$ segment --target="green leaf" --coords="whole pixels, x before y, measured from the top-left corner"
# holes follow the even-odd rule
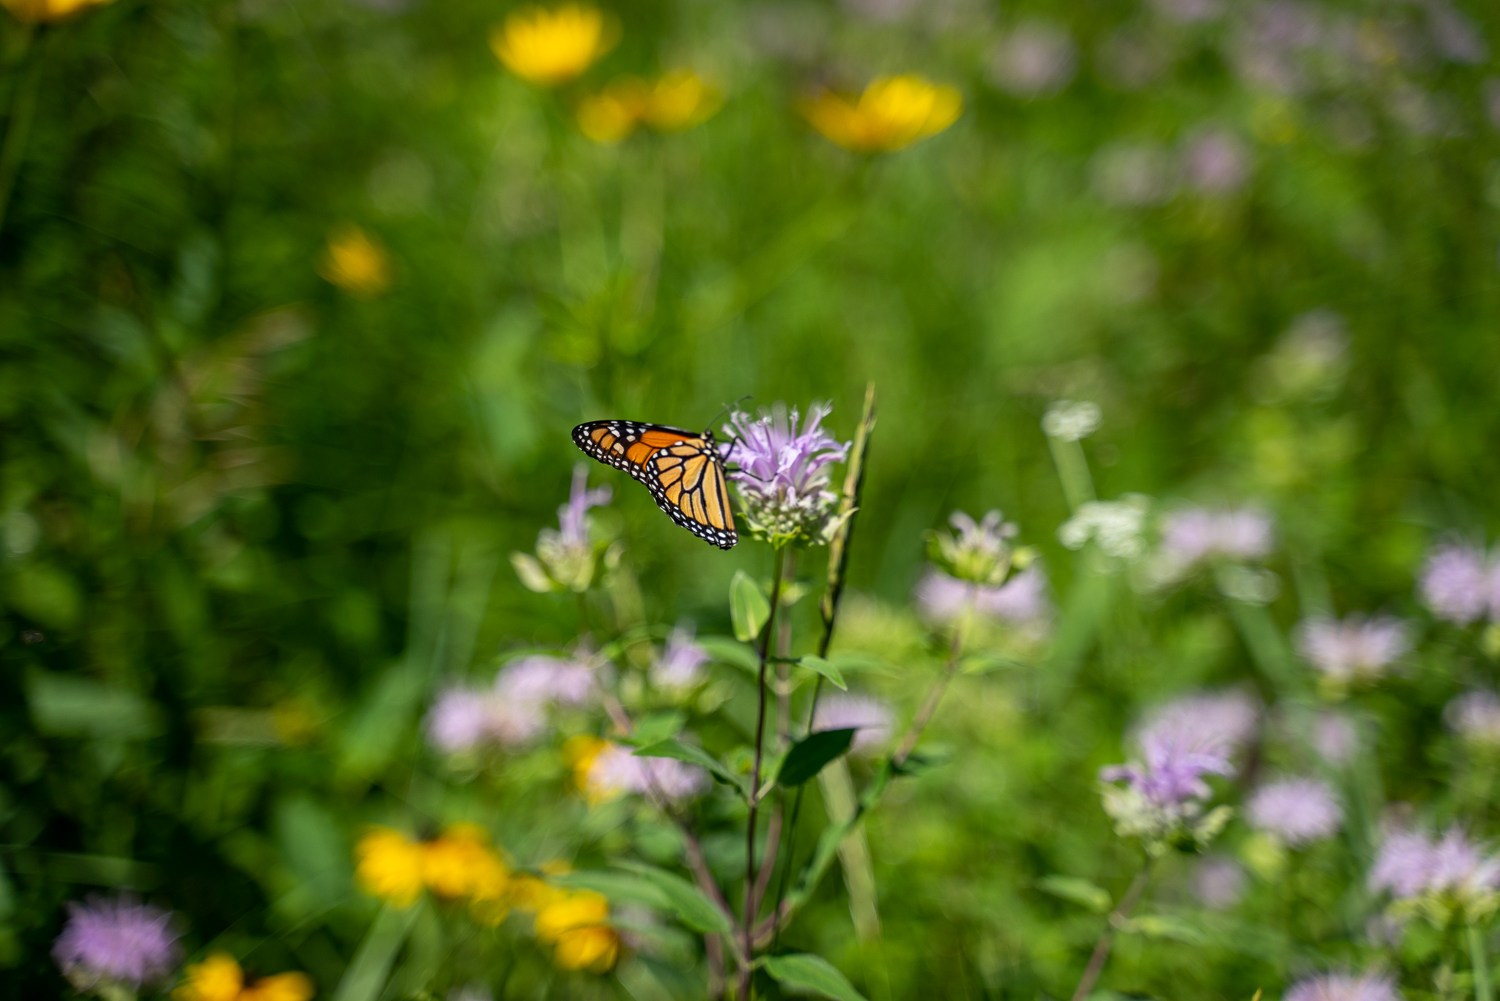
[[[669,758],[697,765],[706,769],[718,780],[735,788],[742,796],[746,795],[744,781],[726,766],[699,747],[683,743],[675,739],[668,739],[639,749],[635,752],[636,756]]]
[[[755,651],[745,644],[728,637],[718,636],[707,636],[696,639],[697,645],[704,649],[714,660],[743,670],[753,676],[758,670],[758,659]]]
[[[1107,913],[1112,903],[1110,895],[1105,889],[1085,879],[1052,874],[1037,881],[1037,887],[1043,891],[1057,897],[1083,906],[1096,913]]]
[[[1201,945],[1209,940],[1201,928],[1181,918],[1160,914],[1147,914],[1132,918],[1124,924],[1123,930],[1129,933],[1139,934],[1147,937],[1165,939],[1189,945]]]
[[[794,993],[811,994],[840,1001],[868,1001],[853,986],[843,974],[821,957],[809,954],[792,954],[766,958],[765,970],[783,986]]]
[[[667,897],[655,885],[635,874],[613,871],[578,871],[549,877],[550,881],[562,887],[594,891],[617,903],[641,905],[654,910],[668,910]]]
[[[636,721],[633,731],[626,737],[621,738],[621,742],[637,748],[650,747],[676,737],[686,724],[686,716],[683,712],[670,711],[651,714]]]
[[[793,745],[782,762],[777,775],[777,783],[785,787],[799,786],[817,775],[827,764],[848,752],[858,728],[841,728],[814,732]]]
[[[661,893],[668,910],[677,916],[686,927],[701,933],[729,933],[732,927],[729,917],[690,882],[667,871],[639,863],[623,862],[622,867],[640,877]]]
[[[730,583],[730,600],[732,621],[735,636],[742,642],[751,642],[759,635],[770,614],[769,602],[758,584],[741,569],[735,573]]]
[[[813,655],[807,655],[798,660],[798,664],[815,672],[829,680],[841,690],[847,691],[847,685],[840,670],[827,659]]]
[[[132,739],[153,737],[161,729],[161,718],[156,706],[144,697],[130,690],[84,677],[37,672],[26,678],[26,695],[36,729],[47,736]]]
[[[418,907],[394,908],[386,905],[380,910],[331,997],[333,1001],[376,1001],[385,987],[392,967],[419,913]]]

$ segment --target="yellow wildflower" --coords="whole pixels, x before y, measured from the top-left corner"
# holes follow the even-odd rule
[[[639,125],[644,124],[660,132],[678,132],[694,127],[713,115],[723,101],[719,89],[692,70],[674,70],[650,82],[629,76],[614,81],[598,92],[582,99],[575,113],[579,128],[589,139],[606,144],[617,143],[628,137]]]
[[[588,736],[578,736],[569,739],[564,746],[564,755],[572,770],[574,782],[587,801],[593,806],[619,797],[625,791],[617,785],[606,781],[597,767],[603,755],[615,752],[615,746],[608,741]]]
[[[60,21],[89,8],[108,3],[112,0],[0,0],[0,4],[10,11],[18,20],[27,23],[43,23]]]
[[[391,263],[387,251],[361,228],[347,224],[331,234],[319,270],[321,276],[347,293],[364,299],[378,296],[389,288],[391,281]]]
[[[554,8],[528,7],[514,11],[490,34],[490,45],[496,56],[513,73],[526,81],[546,86],[554,86],[576,78],[613,47],[618,37],[618,30],[599,8],[579,3],[567,3]]]
[[[824,92],[802,104],[801,111],[813,127],[831,141],[851,151],[867,153],[899,150],[945,130],[957,119],[962,107],[962,97],[954,87],[936,84],[916,74],[876,78],[856,100],[841,94]]]
[[[538,938],[554,945],[554,960],[559,967],[566,969],[585,969],[602,973],[613,967],[618,958],[620,945],[618,934],[608,924],[608,903],[602,895],[589,891],[567,892],[563,891],[536,914],[535,929]]]
[[[315,993],[311,980],[304,974],[296,972],[282,973],[262,978],[249,985],[245,985],[243,972],[237,961],[224,953],[210,955],[203,962],[187,966],[183,984],[174,990],[173,995],[178,1001],[309,1001]]]
[[[424,846],[389,828],[376,828],[362,838],[356,848],[358,881],[366,891],[400,906],[407,906],[415,901],[423,886],[425,857]]]

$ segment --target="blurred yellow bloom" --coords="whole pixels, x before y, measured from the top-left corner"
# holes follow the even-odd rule
[[[491,48],[499,59],[512,73],[531,83],[553,86],[575,79],[615,45],[619,31],[600,9],[585,4],[567,3],[555,8],[529,7],[512,12],[490,35]]]
[[[642,123],[660,132],[678,132],[694,127],[713,115],[723,101],[718,88],[691,70],[675,70],[651,82],[632,77],[623,78],[612,82],[600,91],[583,99],[576,110],[577,123],[584,135],[597,142],[611,144],[623,141]]]
[[[620,945],[618,934],[608,924],[608,903],[602,895],[589,891],[568,892],[562,891],[536,914],[535,931],[540,940],[553,944],[555,962],[561,968],[573,970],[583,969],[602,973],[613,967],[618,958]]]
[[[106,4],[113,0],[0,0],[1,4],[19,20],[28,23],[41,23],[59,21],[89,8]]]
[[[178,1001],[308,1001],[315,993],[311,980],[304,974],[296,972],[282,973],[262,978],[249,985],[245,985],[243,972],[237,961],[225,954],[212,954],[201,963],[188,965],[183,984],[174,990],[173,995]]]
[[[899,150],[945,130],[957,119],[962,107],[962,97],[954,87],[936,84],[916,74],[877,78],[869,84],[857,100],[831,92],[824,92],[804,102],[800,110],[813,127],[831,141],[851,151],[867,153]]]
[[[387,290],[391,282],[391,263],[387,251],[358,226],[346,225],[331,233],[319,271],[321,276],[347,293],[362,298],[377,296]]]
[[[572,771],[575,785],[591,805],[596,805],[618,797],[624,791],[617,787],[600,782],[594,768],[601,756],[613,746],[610,742],[592,736],[575,736],[564,743],[563,753]]]
[[[357,865],[356,878],[366,891],[400,906],[407,906],[414,902],[422,890],[426,857],[423,846],[398,832],[387,828],[376,828],[362,838],[356,847]]]
[[[464,897],[475,896],[482,890],[497,897],[503,891],[508,874],[507,867],[488,845],[485,833],[475,825],[464,824],[450,827],[438,838],[422,846],[422,879],[435,894],[447,897]]]

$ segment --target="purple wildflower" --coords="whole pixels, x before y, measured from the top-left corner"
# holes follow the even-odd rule
[[[1208,775],[1231,776],[1235,770],[1222,746],[1195,746],[1193,741],[1180,735],[1162,732],[1144,735],[1141,740],[1142,761],[1108,767],[1100,773],[1105,782],[1124,781],[1153,806],[1175,808],[1206,799],[1212,791],[1203,778]]]
[[[821,428],[821,421],[832,411],[828,404],[813,404],[803,422],[797,410],[779,406],[754,418],[736,410],[723,432],[736,440],[726,448],[739,468],[729,474],[740,490],[747,518],[754,532],[778,544],[799,539],[818,540],[824,534],[838,497],[829,487],[828,466],[845,458],[850,445],[839,442]]]
[[[563,545],[571,547],[586,547],[589,543],[586,516],[589,509],[608,504],[612,497],[612,489],[608,484],[592,490],[587,488],[588,467],[579,463],[575,468],[568,502],[559,508],[559,529],[557,536]]]
[[[179,959],[178,934],[172,929],[173,917],[171,912],[124,897],[110,899],[93,897],[86,904],[72,903],[68,905],[69,917],[52,950],[53,957],[67,978],[79,991],[91,992],[101,987],[125,987],[135,992],[150,984],[160,983],[170,976]]]
[[[1491,896],[1500,888],[1500,857],[1488,855],[1457,826],[1452,826],[1439,839],[1419,831],[1397,830],[1387,835],[1378,853],[1369,877],[1370,889],[1375,892],[1388,892],[1397,900],[1406,900],[1430,894],[1448,894],[1467,902]]]
[[[1359,749],[1360,740],[1358,728],[1350,717],[1336,712],[1326,711],[1319,714],[1313,725],[1311,741],[1314,750],[1328,763],[1334,765],[1343,765],[1351,761]]]
[[[1494,691],[1472,691],[1457,697],[1450,702],[1443,713],[1447,723],[1460,737],[1474,745],[1489,748],[1500,748],[1500,698]]]
[[[1244,748],[1254,739],[1260,722],[1260,707],[1253,697],[1239,689],[1189,695],[1160,706],[1149,714],[1141,728],[1139,740],[1143,746],[1149,741],[1212,749],[1225,756],[1231,756]]]
[[[702,667],[711,660],[710,655],[694,641],[694,633],[689,627],[677,626],[669,636],[660,656],[656,661],[651,672],[652,681],[664,688],[674,690],[686,690],[697,684],[702,674]]]
[[[585,592],[593,582],[598,566],[598,548],[589,537],[587,513],[590,509],[607,504],[612,496],[608,485],[592,490],[587,489],[588,468],[580,463],[575,469],[568,502],[559,508],[559,526],[557,530],[543,529],[538,536],[535,556],[519,553],[512,554],[512,563],[523,584],[533,591],[544,592],[564,589]]]
[[[1272,519],[1263,511],[1252,506],[1226,509],[1186,508],[1166,514],[1161,525],[1163,559],[1173,568],[1183,572],[1198,564],[1216,559],[1251,561],[1263,559],[1270,554],[1273,544]]]
[[[649,794],[673,803],[681,802],[699,795],[707,789],[709,782],[706,772],[702,769],[674,759],[639,757],[626,747],[612,744],[600,751],[590,764],[585,781],[590,799],[603,801],[625,794]]]
[[[1331,787],[1321,780],[1305,778],[1291,778],[1269,783],[1261,787],[1248,800],[1246,810],[1249,821],[1253,827],[1273,834],[1290,846],[1297,847],[1332,837],[1337,831],[1342,821],[1342,810]]]
[[[1020,626],[1032,626],[1044,624],[1051,619],[1052,607],[1047,592],[1048,584],[1046,575],[1039,564],[1033,563],[998,587],[968,584],[938,570],[928,570],[916,588],[916,600],[919,611],[929,622],[950,623],[963,615],[968,605],[972,588],[975,613],[982,616]]]
[[[1375,974],[1356,975],[1343,973],[1334,973],[1315,976],[1298,981],[1285,994],[1284,1001],[1402,1001],[1402,996],[1396,987],[1394,981],[1385,975]]]
[[[1302,656],[1330,680],[1340,684],[1378,679],[1411,648],[1406,625],[1399,620],[1389,617],[1352,615],[1341,620],[1323,616],[1304,621],[1297,629],[1297,647]]]
[[[1217,855],[1202,858],[1193,869],[1191,880],[1193,894],[1203,907],[1213,910],[1223,910],[1233,907],[1242,897],[1246,881],[1245,871],[1235,862],[1224,856]]]
[[[1482,618],[1500,622],[1500,559],[1490,556],[1481,547],[1446,543],[1430,553],[1421,575],[1420,589],[1423,600],[1439,618],[1464,626]]]
[[[1183,167],[1187,185],[1205,196],[1230,194],[1242,188],[1250,176],[1250,154],[1244,142],[1235,134],[1226,130],[1214,128],[1201,131],[1190,137],[1183,152]]]
[[[934,532],[930,537],[929,555],[942,572],[959,581],[995,588],[1005,581],[1013,567],[1014,551],[1012,540],[1017,533],[1017,526],[1004,521],[1000,511],[990,510],[978,522],[965,512],[954,512],[949,520],[954,532]]]
[[[427,740],[438,750],[450,754],[461,754],[474,750],[493,735],[490,693],[461,686],[454,686],[442,690],[426,717]]]
[[[1077,59],[1074,44],[1067,31],[1050,23],[1030,22],[1019,26],[1000,41],[991,58],[989,77],[996,85],[1011,94],[1021,97],[1035,97],[1053,94],[1063,89],[1074,76]]]
[[[873,753],[889,739],[893,723],[892,712],[886,703],[871,696],[855,694],[834,694],[820,700],[815,713],[812,729],[817,731],[850,728],[858,728],[853,740],[852,749],[854,753]]]
[[[427,741],[438,751],[449,754],[465,754],[491,745],[511,749],[531,743],[545,731],[548,708],[582,706],[595,696],[598,674],[609,666],[598,664],[590,652],[581,649],[570,658],[536,655],[521,658],[506,666],[488,687],[453,685],[441,691],[426,718]]]
[[[541,655],[527,656],[512,662],[496,678],[495,693],[505,701],[540,707],[546,705],[578,706],[588,702],[595,692],[596,674],[603,668],[594,666],[590,653],[582,651],[570,659]]]

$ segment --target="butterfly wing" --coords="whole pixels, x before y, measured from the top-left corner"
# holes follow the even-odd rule
[[[624,470],[647,485],[657,505],[677,523],[704,540],[726,550],[738,542],[721,458],[711,433],[700,434],[667,426],[620,420],[602,420],[578,425],[573,431],[573,439],[580,449],[596,461]]]

